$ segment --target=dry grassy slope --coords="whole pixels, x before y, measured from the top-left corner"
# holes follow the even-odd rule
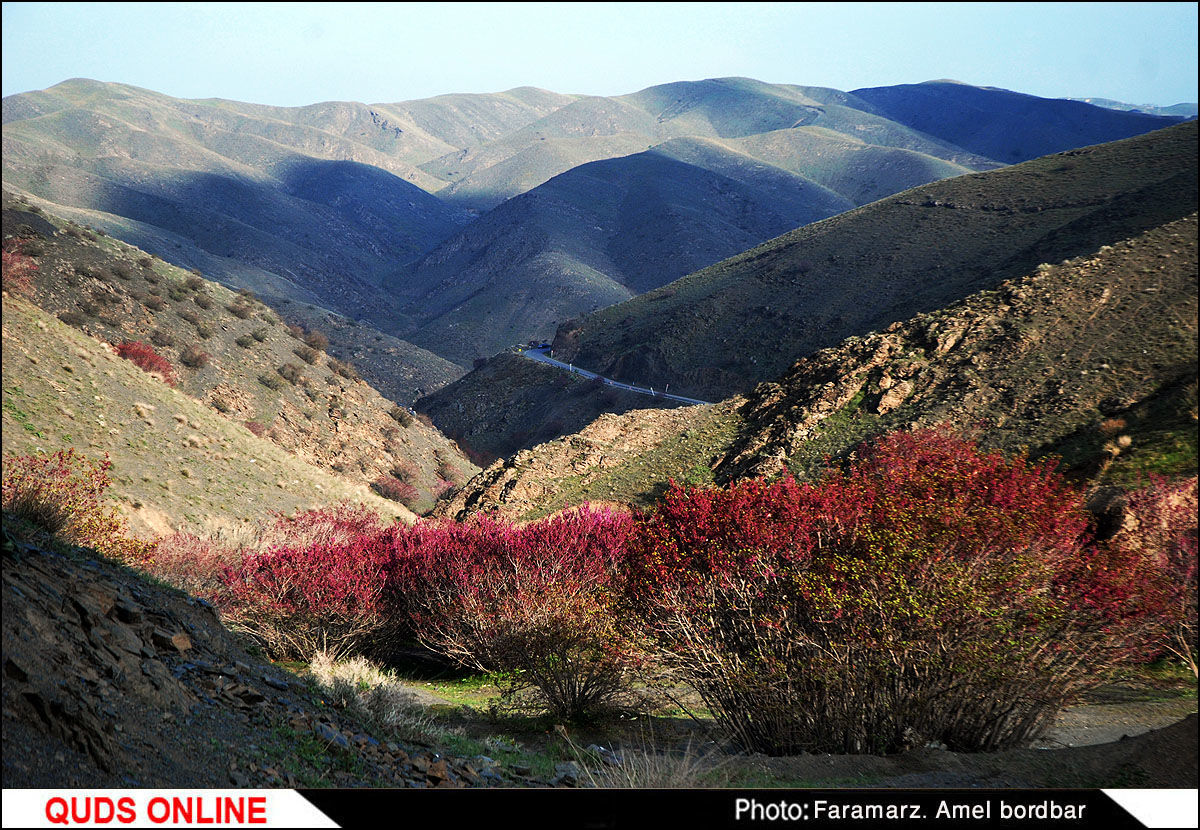
[[[823,468],[825,455],[841,456],[866,436],[919,425],[946,424],[960,431],[977,433],[983,447],[1061,454],[1076,474],[1124,484],[1145,472],[1194,476],[1196,465],[1197,280],[1197,218],[1195,213],[1086,255],[1039,270],[952,305],[805,357],[778,381],[757,386],[740,411],[744,426],[716,470],[718,480],[774,474],[787,467],[803,477]]]
[[[921,425],[943,424],[978,437],[983,446],[1061,455],[1070,473],[1096,483],[1129,485],[1145,474],[1195,475],[1197,463],[1196,333],[1197,219],[1195,213],[1068,262],[1043,268],[947,307],[891,326],[886,331],[853,338],[801,360],[780,381],[761,384],[745,399],[735,397],[713,406],[603,416],[585,428],[491,465],[438,510],[459,518],[478,510],[495,510],[514,518],[528,518],[588,500],[643,504],[655,498],[669,479],[724,483],[750,476],[774,475],[786,468],[805,478],[823,469],[826,456],[841,456],[870,435]]]
[[[175,529],[213,529],[261,519],[273,511],[288,512],[345,501],[365,504],[382,515],[413,519],[412,514],[401,506],[376,496],[360,483],[351,483],[296,457],[274,442],[254,437],[246,428],[119,358],[101,342],[57,320],[24,300],[5,298],[3,312],[3,449],[7,453],[51,452],[72,447],[89,457],[109,456],[114,463],[112,494],[141,534],[153,534]]]
[[[324,300],[291,280],[269,271],[208,253],[184,237],[151,225],[100,211],[65,207],[22,193],[27,202],[67,220],[98,229],[145,251],[168,251],[168,261],[188,263],[211,279],[236,290],[250,289],[267,305],[281,311],[288,321],[325,330],[331,339],[330,353],[343,360],[349,359],[369,382],[387,398],[400,402],[407,402],[453,381],[463,374],[463,368],[429,351],[379,330],[368,321],[356,321],[325,309]]]
[[[713,399],[748,390],[754,383],[778,376],[799,357],[925,311],[930,311],[1024,273],[1038,264],[1078,256],[1196,210],[1196,123],[1192,122],[1131,139],[1072,151],[996,171],[968,175],[929,184],[797,230],[668,285],[560,328],[555,352],[602,374],[644,384],[666,385],[695,397]]]
[[[388,414],[394,405],[365,383],[343,376],[325,354],[306,353],[312,365],[296,353],[304,344],[290,336],[274,311],[105,236],[92,238],[77,226],[64,225],[62,232],[26,242],[26,250],[38,252],[34,300],[52,314],[59,315],[111,345],[126,339],[149,342],[176,367],[182,391],[218,410],[237,423],[254,422],[274,441],[303,460],[363,485],[401,465],[411,466],[420,498],[411,506],[422,511],[431,507],[441,473],[453,469],[452,479],[466,480],[476,469],[449,439],[416,420],[404,427]],[[38,219],[10,201],[5,204],[5,234],[14,233],[24,221]],[[187,367],[180,357],[191,346],[210,354],[208,365]],[[280,366],[295,367],[291,383],[280,374]]]

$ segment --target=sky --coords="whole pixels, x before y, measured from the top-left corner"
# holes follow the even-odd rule
[[[667,82],[729,76],[845,90],[946,78],[1048,97],[1103,97],[1132,103],[1165,105],[1197,101],[1197,3],[564,3],[7,3],[3,3],[3,95],[35,90],[77,77],[130,84],[181,98],[222,98],[287,107],[339,99],[381,104],[460,92],[493,92],[530,85],[562,93],[616,95]]]

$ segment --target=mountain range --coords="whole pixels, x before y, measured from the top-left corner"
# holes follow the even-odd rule
[[[368,321],[383,334],[412,342],[464,368],[519,339],[548,336],[567,319],[622,301],[799,226],[929,181],[989,169],[1042,154],[1143,133],[1180,120],[942,82],[849,92],[724,78],[667,84],[611,98],[560,94],[531,88],[385,104],[331,102],[296,108],[269,107],[215,99],[183,100],[128,86],[80,79],[3,99],[5,183],[75,221],[93,225],[151,252],[239,288],[250,288],[273,306],[286,299]],[[388,373],[365,358],[363,374],[382,384]]]

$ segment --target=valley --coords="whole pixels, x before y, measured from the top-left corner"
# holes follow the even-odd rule
[[[843,90],[721,76],[603,97],[528,88],[385,103],[324,102],[298,108],[182,97],[82,78],[4,98],[3,338],[5,785],[21,787],[1185,787],[1194,786],[1197,412],[1197,120],[945,81]]]

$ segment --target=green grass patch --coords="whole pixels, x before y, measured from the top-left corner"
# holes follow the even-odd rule
[[[3,401],[3,409],[27,432],[39,438],[45,438],[44,434],[32,423],[31,416],[18,407],[11,397],[22,397],[23,393],[19,386],[4,387],[5,397]],[[66,440],[70,441],[70,436],[66,436]]]

